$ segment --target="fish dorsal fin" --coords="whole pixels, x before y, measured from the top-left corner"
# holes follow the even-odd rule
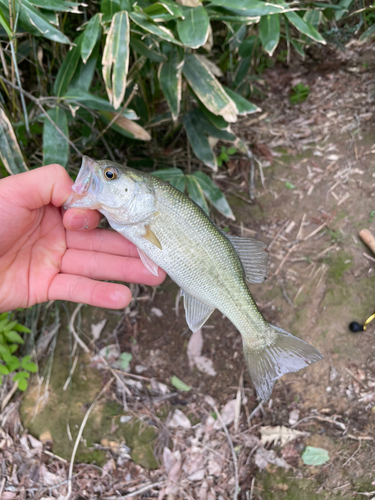
[[[187,293],[181,289],[181,294],[184,298],[184,305],[186,316],[186,320],[189,327],[193,333],[200,329],[208,319],[215,309],[198,300]]]
[[[158,276],[158,266],[144,253],[141,249],[137,248],[139,256],[142,262],[148,271],[155,276]]]
[[[264,243],[251,238],[245,238],[234,236],[226,235],[235,249],[241,261],[245,271],[246,280],[252,283],[262,283],[267,277],[268,272],[269,256],[267,249],[267,245]]]
[[[148,225],[146,225],[144,226],[145,230],[145,234],[143,235],[143,239],[144,238],[157,247],[161,250],[163,249],[159,240],[155,234],[150,228]]]

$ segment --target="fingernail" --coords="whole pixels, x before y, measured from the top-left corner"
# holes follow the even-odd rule
[[[72,230],[77,230],[88,229],[88,222],[87,217],[81,214],[75,214],[70,218],[69,225]]]

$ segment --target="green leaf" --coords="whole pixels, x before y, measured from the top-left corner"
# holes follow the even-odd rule
[[[29,0],[31,4],[35,6],[46,10],[50,10],[56,12],[68,12],[82,14],[78,7],[82,4],[69,1],[61,0]]]
[[[19,10],[19,20],[21,25],[23,25],[26,30],[33,34],[40,35],[52,41],[64,44],[70,44],[69,38],[51,24],[46,17],[27,0],[22,0],[22,5]],[[8,0],[1,0],[1,4],[8,6]]]
[[[20,367],[20,362],[18,358],[17,357],[10,354],[7,354],[3,353],[2,355],[3,359],[5,362],[10,373],[14,371]]]
[[[295,188],[295,186],[291,183],[288,181],[285,182],[285,186],[287,189],[294,190]]]
[[[108,100],[102,98],[94,95],[88,92],[86,92],[78,88],[74,88],[69,90],[63,97],[65,101],[73,103],[73,104],[80,103],[92,110],[104,111],[108,111],[115,112],[113,107]]]
[[[1,328],[1,324],[2,324],[1,322],[7,319],[8,319],[9,313],[7,312],[3,312],[5,313],[1,313],[0,316],[0,330]]]
[[[48,165],[52,163],[58,163],[66,168],[69,160],[69,143],[46,117],[44,124],[43,133],[43,160],[45,165]],[[69,135],[67,116],[65,110],[59,107],[55,107],[48,111],[48,115],[62,133],[68,138]]]
[[[228,96],[219,82],[208,68],[200,57],[194,54],[185,54],[185,62],[183,68],[183,73],[186,79],[199,99],[213,114],[222,116],[227,122],[235,122],[237,119],[237,111],[233,102]]]
[[[132,35],[130,39],[130,44],[131,48],[141,55],[154,62],[165,62],[167,59],[165,55],[160,53],[153,50],[140,40],[136,38]]]
[[[292,11],[293,12],[286,12],[285,15],[291,24],[293,24],[298,31],[305,35],[322,44],[326,44],[325,40],[313,26],[305,22],[296,12]]]
[[[7,340],[13,343],[23,344],[24,342],[24,340],[22,338],[16,331],[11,330],[9,331],[4,332],[4,335]]]
[[[19,372],[14,375],[13,380],[14,382],[18,382],[18,389],[22,390],[20,391],[25,391],[27,388],[28,384],[27,380],[29,377],[29,373],[25,372]]]
[[[340,0],[340,1],[336,6],[336,7],[340,7],[343,10],[336,11],[335,14],[336,21],[340,20],[348,11],[348,10],[354,1],[355,0]],[[332,5],[331,8],[333,7]]]
[[[151,140],[151,135],[142,127],[133,121],[122,115],[117,118],[116,122],[112,123],[111,128],[112,128],[123,136],[128,137],[135,139],[147,141]],[[114,112],[100,111],[100,116],[106,123],[110,123],[116,115]]]
[[[163,169],[153,172],[153,175],[159,178],[164,181],[168,182],[177,189],[184,193],[186,185],[186,177],[182,170],[175,168],[169,168],[167,169]]]
[[[303,58],[305,57],[305,54],[303,48],[303,44],[302,44],[296,40],[292,38],[290,38],[290,43],[291,43],[293,47],[299,55]]]
[[[239,55],[243,58],[252,56],[254,48],[256,45],[257,40],[256,36],[253,35],[248,38],[241,43],[239,47]]]
[[[306,23],[311,24],[314,28],[318,29],[322,16],[322,12],[318,10],[310,10],[305,13],[303,18]]]
[[[250,114],[261,111],[261,109],[240,95],[230,89],[226,87],[223,87],[225,91],[229,97],[235,104],[236,110],[239,115],[243,115]]]
[[[130,34],[129,17],[127,11],[121,11],[114,15],[108,35],[103,53],[102,63],[103,67],[102,70],[109,100],[113,105],[115,109],[119,108],[125,95],[126,87],[126,80],[129,62],[129,42]]]
[[[80,35],[75,41],[76,45],[69,50],[57,74],[54,85],[54,93],[57,97],[61,97],[67,90],[77,68],[78,64],[80,60],[80,54],[83,35]]]
[[[208,36],[210,23],[209,18],[205,9],[202,5],[197,7],[193,7],[185,8],[183,12],[185,17],[181,20],[177,20],[177,31],[180,39],[184,46],[196,49],[200,47],[206,43]]]
[[[197,179],[191,175],[187,175],[186,177],[188,196],[198,205],[209,215],[209,208],[205,199],[204,193]]]
[[[164,22],[172,20],[178,18],[183,18],[184,16],[179,7],[172,1],[166,0],[162,0],[159,2],[151,5],[145,8],[143,8],[143,12],[149,17],[153,19],[153,21],[158,22],[162,21]]]
[[[171,379],[171,384],[178,390],[184,391],[187,392],[191,390],[191,388],[176,376],[172,376]]]
[[[102,28],[100,23],[102,14],[98,13],[92,17],[87,25],[83,34],[82,42],[81,47],[81,56],[84,63],[86,63],[90,56],[97,42],[100,37],[102,32]]]
[[[198,171],[193,174],[193,175],[197,180],[205,196],[214,206],[217,210],[225,216],[235,221],[235,217],[223,193],[213,182],[207,175],[202,172]]]
[[[123,10],[130,11],[131,9],[131,0],[101,0],[101,11],[104,15],[111,19],[115,13],[120,11]]]
[[[133,12],[129,15],[133,22],[142,28],[146,31],[151,33],[163,39],[178,45],[182,45],[174,38],[173,32],[163,26],[160,26],[154,23],[142,14],[138,12]]]
[[[173,121],[177,120],[180,111],[181,93],[181,63],[179,62],[177,50],[172,50],[169,59],[166,63],[161,64],[159,72],[159,79],[160,85],[172,114]]]
[[[307,446],[301,457],[305,465],[321,465],[329,461],[329,455],[327,450],[320,448],[315,447]]]
[[[200,121],[196,119],[196,118],[192,112],[187,112],[183,117],[183,122],[189,141],[196,156],[204,163],[211,168],[216,171],[217,169],[217,162],[205,133],[205,130],[201,126]]]
[[[190,112],[196,122],[199,123],[200,128],[209,136],[222,140],[232,142],[236,140],[236,136],[232,133],[227,130],[220,129],[215,126],[212,123],[203,112],[201,109],[195,109]]]
[[[223,130],[228,130],[229,126],[228,122],[226,122],[222,116],[215,115],[210,111],[202,104],[198,98],[197,100],[199,107],[199,108],[208,119],[211,123],[213,125],[217,128]]]
[[[9,351],[12,355],[19,347],[19,345],[15,344],[10,344],[8,345]]]
[[[18,332],[25,333],[31,333],[32,331],[28,328],[25,326],[21,324],[16,324],[13,329]]]
[[[82,60],[80,60],[77,68],[68,88],[68,92],[73,89],[80,89],[87,92],[91,86],[99,55],[100,45],[101,44],[97,43],[94,48],[92,53],[85,65]]]
[[[238,16],[241,16],[247,18],[255,18],[259,16],[269,15],[277,13],[285,12],[289,8],[287,4],[279,5],[274,4],[276,3],[271,3],[255,0],[209,0],[212,6],[213,5],[224,7],[226,11],[230,12]]]
[[[264,49],[269,55],[271,58],[278,45],[280,37],[280,23],[279,14],[274,15],[262,16],[259,24],[259,37]]]
[[[237,148],[231,147],[227,149],[228,156],[229,155],[233,155],[237,152]]]
[[[24,356],[21,361],[21,366],[23,369],[33,373],[36,373],[37,371],[37,366],[35,363],[31,361],[31,356],[29,355],[25,356]]]
[[[10,354],[9,346],[8,345],[4,345],[0,344],[0,358],[2,358],[2,356],[5,352],[5,354]]]
[[[129,369],[130,363],[133,357],[132,353],[124,352],[120,354],[120,365],[122,370],[126,371]]]
[[[8,20],[5,16],[1,9],[0,10],[0,23],[6,32],[9,38],[13,37],[12,36],[12,33]]]
[[[9,174],[17,174],[28,170],[22,154],[12,126],[5,112],[1,106],[0,108],[0,158],[5,168]]]
[[[360,41],[364,41],[365,40],[371,36],[375,34],[375,24],[374,24],[368,28],[360,37]]]
[[[9,374],[9,371],[7,367],[0,363],[0,374],[5,375]]]
[[[17,325],[17,321],[9,321],[5,326],[4,324],[3,331],[4,332],[11,330]]]

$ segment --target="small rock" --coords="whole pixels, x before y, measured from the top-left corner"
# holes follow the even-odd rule
[[[289,424],[292,425],[296,424],[298,422],[300,414],[300,411],[297,409],[293,409],[289,414]]]

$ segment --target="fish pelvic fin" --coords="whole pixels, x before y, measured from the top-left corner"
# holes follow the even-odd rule
[[[258,396],[264,401],[268,400],[271,396],[274,385],[277,379],[286,373],[295,372],[310,365],[311,364],[323,359],[323,355],[308,343],[273,325],[269,325],[273,335],[273,339],[270,345],[262,349],[258,348],[253,348],[243,339],[244,354],[249,371]]]

